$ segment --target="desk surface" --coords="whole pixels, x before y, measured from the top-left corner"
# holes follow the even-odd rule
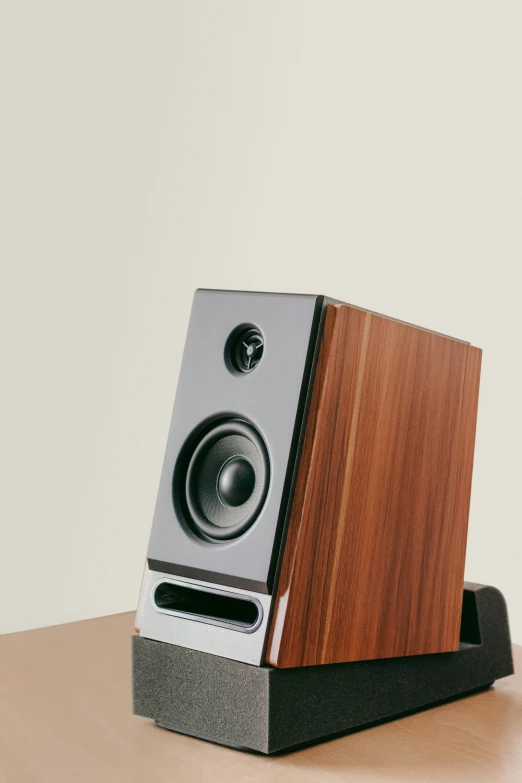
[[[268,780],[272,783],[354,781],[389,782],[464,781],[522,781],[522,674],[502,679],[490,690],[424,712],[299,751],[271,758],[240,752],[158,728],[152,721],[131,715],[130,648],[133,614],[125,614],[0,637],[0,783],[67,783],[136,781],[146,783],[212,783],[254,783]],[[522,648],[514,647],[516,667],[522,667]]]

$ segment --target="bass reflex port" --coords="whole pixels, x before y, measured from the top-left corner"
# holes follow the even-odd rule
[[[245,596],[218,590],[171,581],[160,581],[153,590],[153,601],[157,610],[163,613],[187,619],[226,627],[238,631],[250,633],[258,628],[262,620],[262,607],[256,600]]]

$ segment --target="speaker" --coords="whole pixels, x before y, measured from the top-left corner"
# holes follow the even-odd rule
[[[253,664],[283,668],[454,651],[459,647],[464,568],[480,372],[481,351],[468,343],[322,296],[198,290],[194,297],[149,544],[136,625],[140,636]]]

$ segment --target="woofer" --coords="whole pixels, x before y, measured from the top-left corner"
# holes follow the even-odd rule
[[[265,501],[269,483],[269,463],[267,450],[261,435],[250,423],[238,418],[231,418],[217,423],[190,440],[182,457],[177,486],[188,523],[195,532],[203,538],[217,541],[231,539],[241,535],[255,522]]]

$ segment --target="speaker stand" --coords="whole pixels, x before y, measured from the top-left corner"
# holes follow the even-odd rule
[[[269,754],[313,743],[399,717],[489,687],[495,680],[514,673],[506,603],[497,588],[465,583],[460,649],[456,652],[279,670],[268,666],[257,667],[201,652],[147,639],[137,635],[133,636],[133,710],[135,714],[151,718],[160,726],[232,747]]]

